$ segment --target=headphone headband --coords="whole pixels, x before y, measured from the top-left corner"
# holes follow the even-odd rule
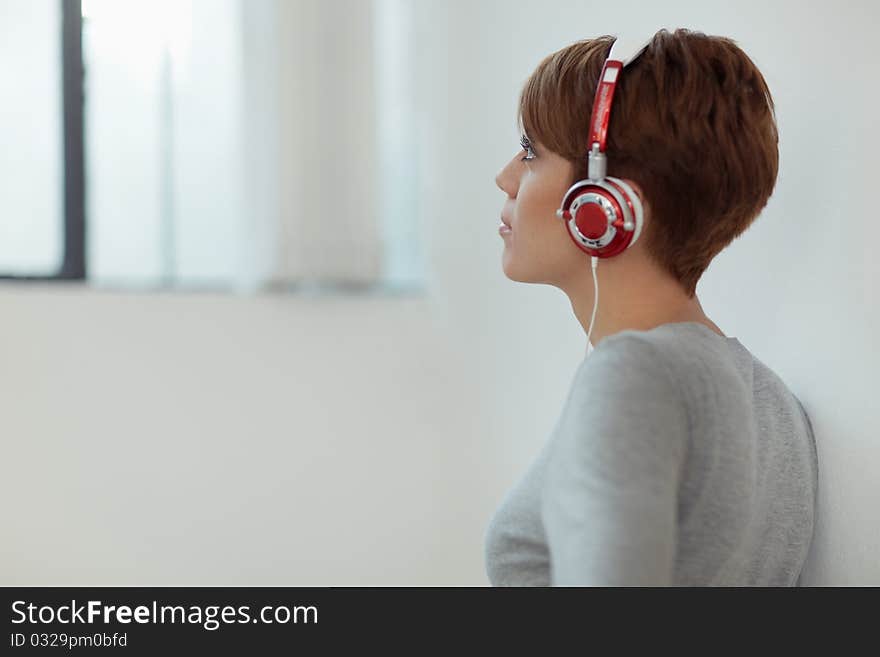
[[[635,41],[630,38],[617,37],[612,46],[603,67],[595,95],[590,123],[589,159],[588,164],[589,176],[590,180],[602,180],[605,176],[605,157],[606,141],[612,101],[621,70],[638,57],[653,39],[653,35],[645,40]]]

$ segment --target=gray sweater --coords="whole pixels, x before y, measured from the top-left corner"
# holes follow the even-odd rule
[[[698,322],[665,324],[647,331],[625,330],[603,339],[578,367],[557,424],[530,466],[508,492],[490,520],[484,536],[485,568],[493,586],[797,586],[812,541],[818,484],[818,459],[811,423],[803,407],[780,378],[733,337],[722,337]]]

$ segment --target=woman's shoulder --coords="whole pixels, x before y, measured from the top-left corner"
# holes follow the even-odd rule
[[[596,385],[608,377],[653,381],[656,388],[666,387],[678,394],[688,406],[702,406],[707,394],[713,390],[726,390],[729,395],[739,390],[746,397],[752,388],[754,360],[750,352],[735,338],[720,335],[704,325],[693,322],[664,324],[649,330],[627,329],[604,338],[582,364],[581,378],[592,380]]]
[[[575,375],[574,382],[575,395],[624,403],[649,395],[656,397],[672,398],[678,391],[674,370],[670,367],[671,355],[665,345],[663,337],[651,332],[632,330],[625,330],[602,339],[591,353],[585,357]]]

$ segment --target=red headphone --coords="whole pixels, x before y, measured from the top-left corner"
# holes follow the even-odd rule
[[[619,178],[606,177],[606,137],[614,92],[622,69],[638,57],[651,41],[652,37],[637,46],[618,37],[612,45],[600,76],[592,108],[590,143],[588,158],[588,179],[578,181],[569,188],[556,215],[567,223],[569,236],[579,248],[591,256],[607,258],[617,255],[637,242],[644,222],[642,203],[631,187]]]

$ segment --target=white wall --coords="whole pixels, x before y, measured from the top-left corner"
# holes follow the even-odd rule
[[[553,288],[512,284],[501,273],[497,217],[504,200],[493,176],[518,147],[514,118],[518,88],[542,56],[578,38],[616,32],[619,27],[688,27],[735,38],[764,72],[778,105],[782,174],[770,204],[756,224],[717,259],[697,290],[708,314],[782,376],[808,409],[817,433],[820,463],[820,517],[805,584],[880,584],[880,537],[875,510],[880,502],[878,424],[868,399],[879,363],[873,341],[880,325],[872,284],[879,273],[871,242],[879,237],[870,183],[880,134],[869,119],[879,91],[861,75],[875,59],[869,44],[880,10],[866,2],[843,5],[751,1],[731,6],[693,2],[590,4],[579,2],[438,2],[420,2],[419,62],[425,108],[431,108],[434,130],[421,132],[425,172],[413,221],[424,222],[430,259],[429,293],[423,298],[300,298],[287,296],[123,295],[66,286],[0,286],[3,429],[0,498],[5,538],[0,544],[0,584],[121,584],[432,585],[485,584],[481,544],[487,518],[551,431],[574,370],[583,356],[584,335],[563,295]]]

